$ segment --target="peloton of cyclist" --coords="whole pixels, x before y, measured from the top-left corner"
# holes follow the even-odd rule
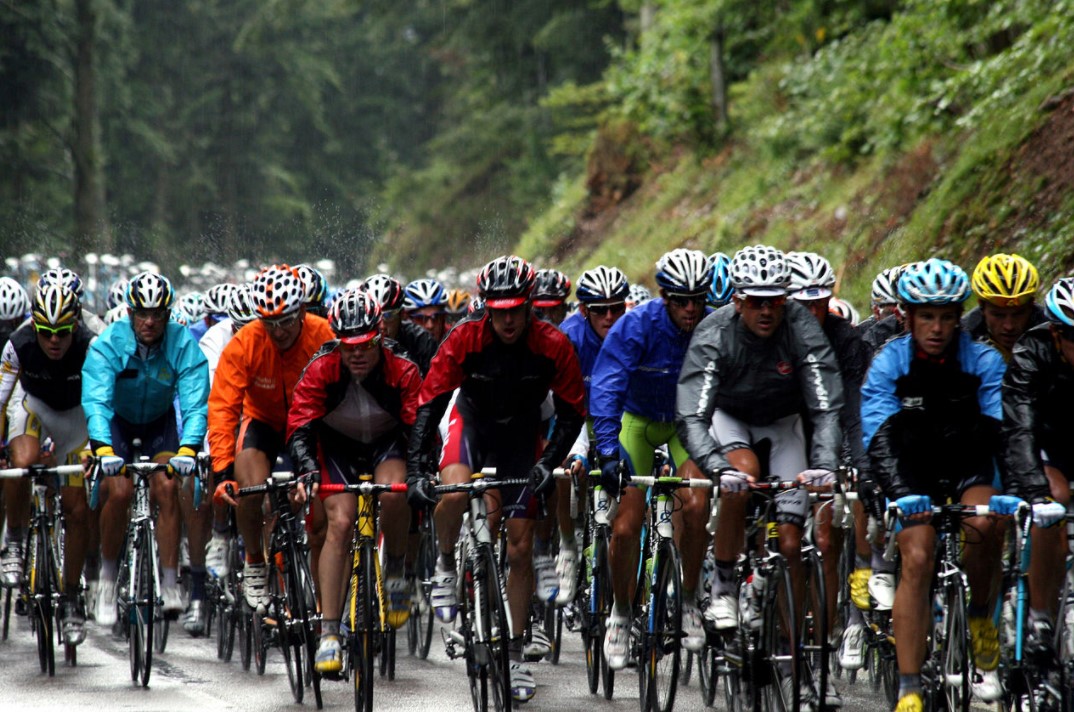
[[[1040,285],[1037,269],[1027,260],[1015,254],[1000,254],[985,256],[974,269],[971,280],[971,287],[978,299],[978,307],[971,310],[963,317],[962,328],[975,338],[994,346],[1009,362],[1014,344],[1025,331],[1048,320],[1044,311],[1035,301],[1035,294]]]
[[[566,317],[568,308],[566,301],[570,295],[572,285],[570,279],[563,273],[554,269],[542,269],[537,271],[532,301],[535,315],[545,319],[556,326],[560,326]]]
[[[447,315],[446,311],[447,295],[441,283],[434,279],[424,278],[410,282],[405,289],[402,307],[406,314],[408,320],[425,329],[433,338],[437,344],[441,343],[447,330]]]
[[[427,331],[409,319],[404,320],[402,314],[405,297],[403,286],[396,280],[388,275],[377,274],[368,278],[360,288],[370,293],[380,304],[382,316],[382,332],[385,338],[397,342],[393,348],[394,352],[411,360],[418,366],[423,377],[427,374],[431,360],[436,352],[439,342]]]

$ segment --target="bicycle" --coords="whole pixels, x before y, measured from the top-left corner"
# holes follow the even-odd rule
[[[304,521],[292,509],[288,494],[301,480],[288,471],[271,473],[265,483],[234,490],[228,485],[228,494],[235,497],[268,495],[271,510],[276,519],[269,538],[267,561],[270,568],[268,583],[270,601],[265,611],[248,609],[244,603],[244,624],[249,627],[241,645],[250,647],[257,675],[264,675],[269,647],[276,643],[282,653],[292,695],[296,703],[303,703],[305,687],[312,686],[317,709],[323,708],[320,683],[321,677],[312,666],[318,643],[317,627],[319,620],[314,584],[310,571],[308,549],[303,536]]]
[[[36,637],[40,670],[52,677],[55,673],[55,650],[53,640],[54,628],[65,651],[65,661],[72,666],[77,664],[76,647],[65,643],[62,634],[62,598],[65,594],[63,571],[63,523],[60,496],[60,478],[70,475],[80,475],[84,472],[83,465],[66,465],[55,467],[33,465],[26,468],[12,468],[0,470],[0,478],[30,478],[32,482],[32,509],[23,561],[22,588],[19,594],[24,606],[31,613],[31,627]],[[5,604],[4,631],[6,637],[11,606]]]
[[[431,602],[432,578],[435,572],[436,559],[438,555],[436,533],[432,515],[429,510],[423,509],[418,512],[418,541],[413,569],[409,574],[411,593],[411,609],[407,624],[407,635],[408,651],[410,655],[416,655],[421,659],[427,659],[430,650],[434,625],[434,610]]]
[[[242,592],[241,588],[243,560],[239,542],[237,538],[233,512],[228,508],[227,512],[229,532],[227,557],[228,572],[222,579],[211,575],[206,582],[206,599],[210,605],[209,630],[215,624],[217,639],[217,658],[229,663],[232,658],[237,634],[242,630],[240,619]],[[243,649],[246,649],[246,662],[245,669],[249,669],[250,651],[243,636],[239,642],[241,658]]]
[[[609,667],[603,648],[607,618],[611,611],[613,600],[609,554],[614,500],[600,484],[600,470],[589,472],[589,482],[592,488],[590,521],[586,528],[590,542],[583,548],[585,565],[580,567],[581,575],[588,578],[587,585],[577,587],[583,595],[576,610],[581,612],[579,625],[582,635],[586,658],[587,680],[590,693],[595,695],[602,687],[604,700],[612,699],[614,691],[615,671]]]

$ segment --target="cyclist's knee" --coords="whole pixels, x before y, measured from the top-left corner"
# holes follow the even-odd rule
[[[779,540],[780,551],[783,557],[788,561],[790,561],[801,558],[801,529],[797,527],[784,525],[781,528]]]
[[[925,546],[918,543],[914,543],[907,545],[900,544],[901,574],[902,580],[912,584],[930,578],[933,568],[933,556],[931,547]]]

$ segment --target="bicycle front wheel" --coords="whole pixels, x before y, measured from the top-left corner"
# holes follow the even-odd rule
[[[682,646],[682,578],[680,554],[671,541],[663,541],[660,546],[649,610],[648,629],[644,635],[642,651],[645,669],[646,687],[649,697],[649,707],[655,712],[670,712],[674,705],[680,670]]]
[[[345,614],[352,631],[351,661],[356,712],[373,712],[373,674],[376,651],[376,637],[380,632],[374,616],[376,590],[374,553],[372,542],[366,541],[360,544],[358,569],[351,574],[351,595],[348,599],[348,609]]]
[[[798,637],[797,610],[788,568],[782,561],[768,573],[762,618],[762,632],[760,643],[763,659],[760,664],[765,669],[752,671],[761,675],[760,692],[764,708],[776,712],[799,712],[801,704],[800,682],[801,678],[800,641]]]
[[[29,589],[32,597],[33,627],[36,635],[40,669],[51,677],[55,672],[55,659],[53,635],[53,593],[50,573],[52,565],[47,539],[36,526],[31,536],[31,553],[33,557],[30,569]]]
[[[477,662],[484,668],[483,672],[487,677],[487,689],[490,694],[486,701],[491,701],[494,712],[506,712],[512,709],[509,652],[508,645],[510,633],[505,604],[501,591],[497,559],[489,547],[481,546],[476,553],[476,564],[473,577],[475,625],[474,632]]]
[[[422,516],[426,517],[428,521],[422,523],[414,572],[411,613],[407,623],[408,643],[408,652],[412,655],[417,654],[422,660],[427,659],[430,649],[434,624],[434,612],[431,602],[432,579],[435,572],[436,559],[438,555],[431,517],[428,512],[423,512]]]
[[[154,645],[154,633],[157,609],[156,581],[154,572],[156,564],[156,549],[154,536],[151,530],[144,530],[139,547],[137,574],[137,594],[135,600],[136,623],[141,637],[142,661],[140,680],[142,686],[147,687],[150,678]]]
[[[827,691],[831,648],[829,641],[828,603],[825,578],[820,554],[814,548],[810,547],[803,552],[803,565],[807,586],[802,604],[798,609],[800,626],[799,637],[803,647],[802,665],[804,676],[803,683],[809,687],[815,700],[825,701]]]
[[[945,610],[944,617],[944,629],[941,653],[941,667],[944,695],[949,712],[968,712],[971,698],[970,684],[974,669],[970,653],[970,637],[968,625],[966,605],[966,592],[958,576],[952,577],[945,588],[944,597]]]

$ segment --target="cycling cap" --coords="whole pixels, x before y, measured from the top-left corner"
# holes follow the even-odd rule
[[[258,317],[252,294],[252,288],[250,284],[244,284],[236,287],[230,294],[227,309],[227,313],[233,324],[240,328],[253,321]]]
[[[1047,316],[1050,321],[1067,326],[1074,326],[1074,278],[1061,278],[1050,290],[1045,299]]]
[[[380,334],[381,309],[376,299],[368,292],[357,290],[349,290],[335,297],[328,316],[329,324],[342,343],[349,345],[355,345],[369,341]]]
[[[105,325],[109,325],[126,317],[128,308],[126,304],[122,303],[108,310],[103,317],[103,321]]]
[[[204,295],[199,292],[191,292],[180,297],[178,304],[178,309],[183,315],[187,317],[187,323],[191,324],[196,322],[204,317],[206,313]]]
[[[75,293],[64,284],[57,282],[48,282],[38,287],[32,308],[32,316],[35,324],[53,327],[58,327],[76,323],[81,313],[81,306]]]
[[[815,253],[809,252],[788,252],[785,257],[790,269],[790,296],[795,299],[802,300],[812,300],[831,297],[835,281],[835,275],[830,263],[827,259]]]
[[[829,313],[836,315],[845,319],[852,325],[858,325],[860,317],[856,309],[847,301],[837,297],[832,297],[828,304]]]
[[[537,275],[529,263],[520,257],[511,255],[494,259],[483,267],[477,278],[477,287],[487,309],[507,309],[519,306],[529,300]]]
[[[66,286],[81,300],[83,292],[83,284],[79,275],[73,271],[67,268],[52,268],[43,273],[38,280],[38,288],[48,282],[53,282],[60,283]]]
[[[624,273],[617,268],[602,265],[584,272],[579,278],[575,293],[578,301],[584,304],[611,303],[625,302],[630,294],[631,287]]]
[[[633,308],[652,299],[652,295],[648,288],[640,284],[631,284],[628,291],[627,304],[627,308]]]
[[[468,305],[470,301],[470,295],[467,291],[460,289],[453,289],[448,292],[446,302],[446,309],[448,313],[455,315],[461,315],[466,313]]]
[[[898,285],[899,295],[902,301],[910,305],[935,305],[962,304],[969,296],[969,279],[962,268],[946,260],[932,258],[926,261],[909,264],[900,278]]]
[[[904,268],[904,265],[884,269],[873,279],[871,291],[871,305],[880,306],[897,304],[899,300],[897,289],[898,280]]]
[[[1039,286],[1039,277],[1036,268],[1027,260],[1015,254],[1001,254],[985,256],[977,265],[972,274],[972,289],[979,298],[998,306],[1019,306],[1031,302]]]
[[[656,281],[659,287],[669,293],[681,295],[694,295],[707,293],[711,285],[712,277],[712,266],[707,256],[697,250],[680,248],[664,254],[656,263]]]
[[[253,301],[258,317],[271,319],[289,315],[298,311],[303,306],[304,288],[301,278],[295,269],[286,264],[269,266],[261,271],[254,279],[251,286]]]
[[[713,268],[713,275],[706,301],[709,306],[717,308],[730,302],[733,294],[733,290],[730,273],[731,258],[722,252],[718,252],[708,256]]]
[[[546,308],[558,306],[562,304],[570,294],[571,288],[571,281],[564,273],[553,269],[542,269],[537,271],[533,293],[533,303],[534,307]]]
[[[405,297],[403,287],[399,281],[385,274],[376,274],[367,279],[361,288],[371,294],[378,302],[382,310],[386,311],[399,309],[402,305]]]
[[[731,268],[732,283],[737,292],[744,295],[763,296],[779,296],[785,294],[790,281],[790,267],[783,252],[775,248],[763,245],[753,245],[739,250],[732,259]]]
[[[441,283],[433,279],[426,278],[413,281],[406,286],[403,307],[404,311],[411,311],[427,307],[443,307],[446,303],[446,293]]]
[[[30,308],[29,299],[24,289],[17,281],[10,277],[1,277],[0,282],[0,320],[23,320]]]
[[[108,310],[121,305],[125,305],[125,296],[128,284],[127,279],[120,279],[113,282],[110,287],[106,302],[106,306]]]
[[[174,293],[170,281],[164,276],[151,272],[141,272],[129,280],[125,298],[127,306],[133,309],[171,308],[174,298]]]
[[[300,264],[295,267],[303,283],[303,304],[316,306],[323,304],[328,297],[330,289],[327,280],[320,271],[307,264]]]
[[[226,314],[231,300],[231,296],[238,287],[234,284],[230,283],[222,283],[210,287],[204,294],[203,306],[206,314],[217,316]]]

